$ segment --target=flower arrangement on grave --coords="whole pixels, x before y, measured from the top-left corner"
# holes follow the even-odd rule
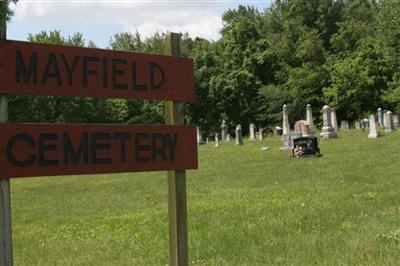
[[[297,156],[297,158],[302,156],[304,153],[304,152],[301,146],[297,145],[296,146],[294,149],[294,154],[296,158]]]

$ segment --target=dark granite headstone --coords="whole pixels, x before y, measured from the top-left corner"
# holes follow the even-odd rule
[[[292,153],[294,156],[294,150],[297,146],[301,147],[302,151],[303,151],[302,156],[320,156],[320,150],[318,146],[318,144],[317,137],[302,137],[294,139],[293,140],[293,148]]]

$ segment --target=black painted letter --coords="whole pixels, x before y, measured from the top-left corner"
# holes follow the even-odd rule
[[[137,77],[137,69],[136,62],[132,62],[131,65],[131,70],[132,86],[133,90],[142,91],[146,91],[147,89],[148,88],[144,85],[138,84]]]
[[[150,89],[153,90],[160,89],[163,84],[164,84],[165,80],[165,75],[163,70],[159,65],[154,63],[150,63],[149,69],[150,71]],[[160,74],[160,80],[157,85],[156,83],[155,85],[155,69],[159,69],[158,70]]]
[[[32,78],[33,80],[33,84],[36,84],[37,80],[37,53],[35,52],[32,53],[31,56],[28,69],[27,69],[25,64],[21,53],[20,50],[16,50],[16,74],[15,78],[17,83],[21,83],[21,74],[23,77],[23,82],[25,83],[29,83]]]
[[[142,139],[149,139],[150,135],[146,133],[137,133],[135,136],[135,161],[141,163],[150,161],[150,158],[146,157],[141,157],[141,151],[148,151],[150,150],[150,146],[148,145],[144,145],[140,143]]]
[[[48,78],[53,78],[57,79],[57,83],[60,87],[62,84],[61,74],[58,65],[56,56],[54,53],[50,53],[48,59],[42,79],[42,84],[44,84],[46,83]],[[54,72],[50,72],[50,70],[53,65]]]
[[[7,145],[7,160],[12,164],[17,167],[31,167],[36,159],[36,156],[33,154],[29,155],[27,160],[21,161],[16,159],[13,154],[13,148],[16,142],[21,141],[23,141],[27,143],[30,147],[34,147],[35,143],[32,137],[29,135],[25,133],[19,133],[11,137]]]
[[[132,139],[132,134],[128,132],[115,132],[114,135],[114,139],[120,140],[120,161],[122,162],[126,162],[126,141]]]
[[[63,149],[63,161],[64,165],[68,165],[69,163],[69,157],[71,160],[72,164],[79,164],[80,161],[83,154],[83,162],[87,165],[89,160],[88,155],[88,133],[83,133],[79,144],[78,150],[79,151],[75,152],[68,133],[65,132],[63,135],[64,148]]]
[[[178,135],[176,134],[173,135],[173,137],[172,139],[170,134],[167,134],[167,141],[169,146],[170,156],[170,161],[174,161],[175,157],[175,148],[177,143]]]
[[[58,140],[58,135],[54,133],[43,133],[39,134],[38,142],[39,154],[39,166],[55,166],[59,165],[59,161],[57,160],[45,159],[45,152],[48,151],[53,151],[57,150],[57,145],[53,144],[45,144],[46,139],[47,140]]]
[[[88,69],[88,64],[92,62],[98,62],[101,60],[97,57],[94,57],[86,56],[83,58],[82,77],[82,84],[84,87],[88,87],[88,75],[94,75],[98,73],[98,71],[96,70],[92,70]]]
[[[112,59],[112,88],[115,89],[126,89],[128,88],[127,84],[119,83],[117,81],[117,76],[124,75],[124,71],[120,69],[118,69],[118,64],[126,64],[126,60],[120,59]]]
[[[100,144],[96,142],[99,140],[109,140],[111,137],[109,133],[99,132],[94,132],[92,133],[91,134],[91,148],[90,146],[91,154],[91,163],[94,164],[110,164],[111,162],[111,158],[105,157],[107,158],[98,158],[97,155],[97,151],[100,150],[110,150],[111,146],[109,143],[105,144]]]
[[[73,73],[77,65],[79,58],[79,57],[77,54],[74,58],[71,66],[69,66],[66,58],[65,55],[62,55],[62,58],[66,69],[68,73],[68,85],[71,86],[73,85],[73,81],[72,83],[73,77]]]

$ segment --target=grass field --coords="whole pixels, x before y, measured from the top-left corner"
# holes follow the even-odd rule
[[[339,133],[339,138],[320,143],[322,158],[289,158],[288,152],[279,150],[281,142],[279,137],[267,138],[263,141],[245,142],[244,146],[239,147],[224,142],[219,149],[210,144],[199,147],[199,170],[188,171],[187,180],[190,258],[191,265],[363,265],[397,265],[400,261],[400,131],[377,139],[367,139],[367,132],[353,130]],[[15,265],[165,265],[169,264],[168,243],[167,185],[165,172],[148,173],[13,179],[11,184],[12,193],[14,257]],[[271,151],[260,151],[260,146],[271,146]]]

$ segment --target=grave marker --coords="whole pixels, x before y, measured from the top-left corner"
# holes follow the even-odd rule
[[[339,131],[337,119],[336,112],[334,108],[330,108],[331,118],[331,125],[334,130],[335,134],[336,133]]]
[[[221,126],[221,140],[223,141],[227,141],[227,137],[226,136],[228,133],[228,127],[225,121],[226,120],[223,120]]]
[[[331,112],[330,114],[331,108],[327,105],[325,105],[322,110],[323,118],[323,126],[320,135],[322,139],[327,139],[334,138],[336,137],[336,133],[334,129],[331,124]]]
[[[295,123],[295,132],[297,133],[301,133],[302,136],[305,137],[311,136],[311,131],[310,126],[308,122],[309,121],[304,120],[300,120]]]
[[[383,127],[384,125],[383,118],[384,120],[383,115],[383,113],[382,108],[378,108],[377,112],[378,116],[378,125],[379,127]]]
[[[309,104],[307,104],[306,113],[306,119],[309,125],[310,130],[311,134],[314,134],[315,133],[315,129],[313,121],[312,110],[311,105]]]
[[[243,145],[243,138],[241,126],[239,123],[236,127],[235,132],[235,144],[238,145]]]
[[[290,132],[290,128],[288,116],[287,109],[287,105],[285,105],[287,104],[283,105],[283,121],[282,123],[283,135],[288,134]]]
[[[340,125],[341,130],[346,131],[350,130],[349,129],[349,122],[346,120],[342,120],[341,123],[341,127]]]
[[[355,123],[355,129],[360,129],[361,127],[360,122],[361,121],[357,120],[353,123]]]
[[[255,131],[256,129],[254,123],[251,123],[249,126],[249,140],[255,140]]]
[[[393,116],[391,111],[387,111],[385,115],[386,119],[385,118],[386,122],[386,127],[385,132],[392,132],[394,131],[394,127]]]
[[[214,138],[215,142],[214,147],[219,147],[219,140],[218,133],[216,133]]]
[[[370,127],[368,138],[378,138],[380,136],[377,123],[375,119],[375,115],[371,113],[369,121]]]

